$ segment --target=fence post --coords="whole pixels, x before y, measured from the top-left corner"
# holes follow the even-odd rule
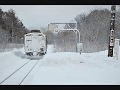
[[[77,53],[78,51],[81,55],[83,48],[83,44],[81,43],[77,43]]]
[[[118,54],[119,56],[119,39],[115,39],[114,47],[113,52],[114,50],[113,57],[114,59],[118,60],[119,58]]]

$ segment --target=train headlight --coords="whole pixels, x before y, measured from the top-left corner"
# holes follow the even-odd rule
[[[45,49],[41,48],[39,49],[42,51]]]

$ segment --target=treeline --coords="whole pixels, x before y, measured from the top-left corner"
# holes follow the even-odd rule
[[[12,9],[11,9],[6,12],[4,12],[0,7],[0,41],[1,45],[3,43],[18,43],[16,44],[21,43],[23,43],[23,40],[24,34],[28,32],[28,31],[25,26],[24,26],[22,22],[16,15],[15,11]]]
[[[74,19],[76,20],[78,24],[78,28],[81,33],[81,41],[83,44],[84,48],[84,52],[95,52],[105,50],[109,49],[108,48],[110,32],[110,22],[111,16],[110,18],[111,14],[110,11],[106,9],[102,9],[104,10],[95,10],[91,11],[88,15],[82,14],[83,15],[79,15]],[[115,38],[116,38],[120,39],[120,23],[118,17],[120,14],[119,12],[116,12],[115,25]]]
[[[88,15],[82,14],[83,15],[79,15],[74,19],[76,20],[78,24],[78,28],[81,33],[81,42],[83,43],[84,51],[85,52],[94,52],[104,50],[106,50],[108,46],[110,27],[110,11],[106,9],[102,10],[95,10],[91,11]]]
[[[28,31],[25,26],[24,26],[22,22],[16,15],[15,11],[11,9],[6,12],[4,12],[0,7],[0,52],[8,51],[14,48],[19,48],[23,47],[24,39],[24,34],[28,32]]]
[[[106,50],[108,49],[108,45],[110,32],[110,15],[111,15],[109,10],[107,9],[98,9],[100,10],[94,9],[96,10],[93,10],[87,14],[83,14],[77,15],[75,18],[76,23],[77,21],[78,26],[78,30],[79,30],[81,35],[80,36],[81,43],[83,43],[83,52],[89,53],[91,52],[95,52],[99,51]],[[73,43],[76,44],[75,40],[76,40],[74,32],[68,32],[70,33],[64,32],[60,32],[62,33],[55,36],[53,33],[52,35],[52,32],[48,31],[49,35],[48,34],[49,39],[48,37],[48,43],[54,42],[52,43],[57,43],[56,45],[62,49],[61,51],[67,51],[65,50],[70,51],[69,49],[71,48],[72,52],[73,51],[72,49],[76,47],[73,44]],[[120,13],[118,12],[116,12],[115,30],[115,38],[119,38],[120,40],[120,19],[116,18],[119,17],[120,17]],[[51,37],[56,37],[57,40],[55,40]],[[64,43],[64,44],[61,43],[65,42]],[[66,50],[65,48],[66,46]]]

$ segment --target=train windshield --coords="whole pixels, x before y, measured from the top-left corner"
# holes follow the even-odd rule
[[[31,30],[31,32],[34,32],[41,33],[40,30]]]

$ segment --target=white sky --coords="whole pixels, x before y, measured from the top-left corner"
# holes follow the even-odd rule
[[[15,10],[16,14],[16,16],[18,16],[21,21],[22,19],[22,21],[26,28],[35,28],[39,29],[40,27],[44,27],[48,26],[49,23],[62,22],[69,22],[75,18],[78,14],[85,13],[89,12],[91,10],[96,9],[94,8],[101,9],[106,8],[110,10],[111,9],[111,5],[0,5],[0,7],[1,7],[3,11],[9,11],[7,10],[11,9]]]

